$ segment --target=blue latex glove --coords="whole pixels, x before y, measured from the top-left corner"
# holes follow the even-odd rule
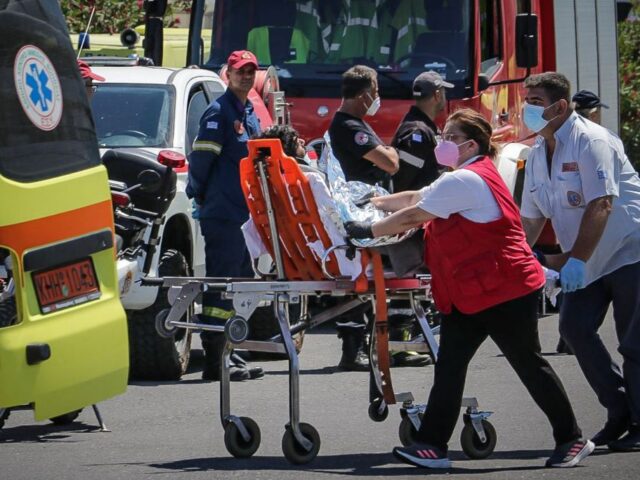
[[[586,264],[582,261],[571,256],[560,271],[560,279],[563,292],[572,292],[585,287],[585,270]]]
[[[196,220],[199,220],[200,218],[200,205],[197,204],[195,200],[196,199],[192,199],[192,218]]]

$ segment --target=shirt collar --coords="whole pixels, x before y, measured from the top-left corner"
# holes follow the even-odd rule
[[[246,111],[250,112],[253,108],[251,101],[247,98],[247,102],[243,105],[239,98],[229,89],[227,89],[226,94],[228,94],[231,102],[238,112],[242,114]]]
[[[575,123],[578,118],[578,115],[574,110],[571,115],[565,121],[554,133],[554,138],[555,136],[556,141],[560,141],[562,143],[567,143],[566,141]]]
[[[438,129],[437,127],[430,117],[417,107],[418,106],[412,105],[407,115],[407,119],[411,120],[415,119],[420,120],[427,124],[428,127],[432,129],[434,133],[438,134]]]
[[[457,169],[459,169],[469,165],[479,159],[484,157],[484,155],[477,155],[473,157],[472,157],[466,161],[462,164],[457,167]]]

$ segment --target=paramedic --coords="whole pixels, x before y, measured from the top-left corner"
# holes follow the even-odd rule
[[[492,127],[478,112],[462,108],[448,117],[440,144],[434,150],[440,165],[453,168],[453,172],[444,174],[432,184],[418,191],[409,191],[372,199],[375,207],[395,213],[375,223],[353,222],[345,225],[351,238],[368,238],[402,232],[427,222],[425,260],[432,273],[432,292],[437,307],[442,313],[439,354],[435,367],[435,374],[427,408],[416,436],[418,443],[406,448],[396,447],[393,454],[401,461],[425,468],[450,468],[447,446],[459,415],[467,368],[472,357],[487,337],[491,337],[514,369],[552,425],[556,448],[546,464],[555,467],[573,466],[593,450],[593,443],[582,439],[571,405],[558,378],[542,355],[538,336],[537,307],[540,291],[545,282],[542,268],[527,245],[517,206],[492,161],[497,148],[491,141]]]
[[[583,117],[588,119],[597,124],[601,125],[601,108],[609,109],[609,106],[601,102],[600,98],[594,93],[588,90],[581,90],[572,96],[572,102],[574,102],[574,108],[576,112]]]
[[[606,129],[577,115],[570,107],[570,85],[568,79],[560,73],[547,72],[529,77],[525,83],[526,92],[523,119],[528,128],[539,134],[527,161],[521,210],[523,223],[529,244],[534,243],[546,218],[550,218],[563,254],[546,256],[547,266],[559,272],[563,291],[563,300],[560,309],[560,333],[574,353],[586,378],[607,411],[607,420],[603,429],[593,437],[593,442],[620,451],[640,450],[640,179],[626,155],[621,140]],[[619,345],[618,350],[623,360],[622,371],[613,359],[597,333],[611,304]]]
[[[254,83],[258,63],[253,53],[246,51],[233,51],[227,61],[228,88],[224,94],[210,104],[200,120],[199,131],[189,158],[187,195],[194,200],[205,242],[206,277],[254,277],[251,261],[240,227],[248,218],[248,209],[240,186],[239,161],[248,155],[247,140],[260,132],[259,121],[247,96]],[[224,333],[202,332],[201,336],[205,357],[203,380],[220,380],[221,368],[221,358],[225,342]],[[203,313],[200,319],[203,323],[222,325],[234,314],[231,300],[222,299],[218,292],[204,292],[203,297]],[[258,367],[249,369],[239,355],[233,354],[231,358],[230,379],[235,381],[261,377],[264,372]]]
[[[399,158],[395,149],[384,144],[365,120],[364,116],[374,116],[378,110],[381,102],[378,90],[377,73],[371,68],[359,64],[348,69],[342,76],[342,103],[331,122],[329,129],[331,147],[335,156],[339,161],[347,181],[360,181],[371,185],[378,184],[388,187],[390,177],[398,170]],[[338,334],[342,340],[342,356],[338,366],[343,370],[354,371],[368,371],[369,363],[365,348],[366,311],[370,309],[370,303],[365,303],[341,317],[337,323]]]

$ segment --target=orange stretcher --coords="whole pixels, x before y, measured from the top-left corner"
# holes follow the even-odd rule
[[[370,345],[371,373],[369,417],[376,421],[386,420],[389,405],[401,403],[400,439],[405,446],[412,443],[425,407],[414,404],[412,393],[394,393],[390,370],[389,351],[427,351],[436,361],[438,349],[434,334],[438,330],[429,325],[421,302],[430,301],[430,276],[424,275],[408,278],[386,278],[380,254],[374,250],[358,249],[363,271],[355,280],[342,275],[336,253],[338,249],[357,250],[350,245],[333,245],[320,217],[310,182],[295,159],[284,155],[279,139],[249,140],[249,155],[239,164],[242,187],[256,229],[275,264],[275,272],[251,279],[167,277],[160,279],[146,279],[147,283],[179,288],[171,309],[157,316],[156,326],[159,332],[170,337],[177,328],[192,328],[226,333],[227,341],[222,360],[221,389],[221,420],[225,430],[225,444],[229,452],[236,457],[251,457],[260,444],[260,432],[256,423],[248,417],[238,417],[230,413],[229,359],[232,347],[255,351],[286,353],[289,363],[289,419],[282,442],[284,455],[291,463],[302,464],[315,459],[320,447],[320,438],[315,428],[299,421],[299,363],[292,337],[297,333],[339,316],[365,302],[373,302],[376,320],[370,324]],[[463,400],[465,424],[462,449],[472,458],[485,458],[495,448],[495,431],[486,420],[490,413],[477,411],[477,401],[473,398]],[[235,314],[223,327],[178,321],[201,292],[211,289],[222,292],[225,297],[233,300]],[[392,299],[402,299],[410,302],[422,335],[422,341],[389,342],[387,318],[387,302]],[[266,341],[247,340],[249,331],[248,318],[264,300],[272,303],[281,333]],[[306,299],[320,295],[330,295],[344,299],[341,303],[313,317],[306,312]],[[288,313],[290,303],[301,303],[302,314],[298,323],[291,325]],[[320,241],[325,253],[320,255],[308,245]],[[369,278],[367,271],[373,271],[373,278]]]

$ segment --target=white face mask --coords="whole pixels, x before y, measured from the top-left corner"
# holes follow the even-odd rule
[[[379,109],[381,105],[381,99],[379,96],[374,99],[373,98],[369,93],[366,94],[373,100],[366,112],[367,117],[368,116],[374,116],[377,112]]]

